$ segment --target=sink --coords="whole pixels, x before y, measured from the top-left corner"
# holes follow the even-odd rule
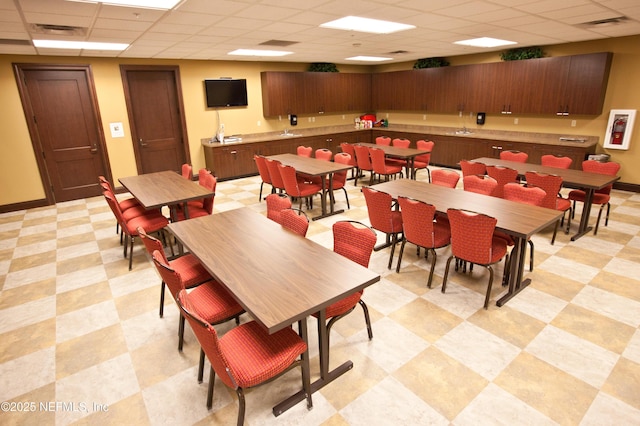
[[[464,129],[460,129],[462,130],[451,131],[453,132],[447,132],[447,134],[454,135],[472,135],[473,133],[474,132]]]
[[[303,136],[300,134],[294,133],[290,133],[288,132],[286,133],[282,133],[278,136],[283,137],[292,137]]]

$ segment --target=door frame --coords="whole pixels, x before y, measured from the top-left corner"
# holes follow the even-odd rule
[[[85,73],[87,80],[94,118],[97,126],[98,140],[102,154],[102,161],[106,176],[109,181],[112,181],[112,176],[101,116],[97,100],[97,96],[93,76],[91,64],[80,64],[76,65],[70,64],[12,63],[23,110],[26,120],[31,141],[39,171],[42,185],[44,190],[47,205],[51,205],[55,204],[55,196],[47,167],[43,156],[44,152],[38,133],[35,117],[28,93],[24,71],[81,71]]]
[[[179,66],[167,65],[131,65],[121,64],[120,68],[123,85],[126,107],[135,159],[136,163],[137,173],[140,174],[142,170],[142,163],[140,150],[139,146],[136,142],[139,138],[133,114],[130,92],[127,75],[128,71],[157,71],[172,72],[176,89],[176,96],[179,118],[180,116],[181,135],[183,142],[183,147],[185,158],[187,163],[191,163],[189,143],[186,127],[186,119],[182,92],[181,87],[181,79]]]

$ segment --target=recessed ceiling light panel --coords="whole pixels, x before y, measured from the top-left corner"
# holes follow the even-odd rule
[[[347,60],[363,61],[370,62],[381,62],[383,61],[392,60],[392,58],[386,57],[364,56],[353,56],[355,57],[344,58]]]
[[[66,0],[71,1],[89,3],[101,3],[109,5],[144,8],[166,10],[171,9],[177,5],[181,0]]]
[[[489,48],[494,47],[517,44],[516,42],[498,39],[487,37],[483,37],[479,38],[459,41],[454,42],[454,44],[466,45],[468,46]]]
[[[93,42],[75,41],[53,40],[33,40],[33,45],[36,47],[45,48],[68,49],[78,50],[82,49],[89,50],[114,50],[119,51],[124,50],[130,45],[123,43],[113,43]]]
[[[236,50],[229,52],[228,55],[249,56],[264,56],[275,57],[288,55],[294,53],[286,51],[266,50],[242,49],[236,49]]]
[[[320,27],[325,28],[380,34],[387,34],[415,28],[415,26],[387,21],[353,16],[347,16],[339,19],[321,24]]]

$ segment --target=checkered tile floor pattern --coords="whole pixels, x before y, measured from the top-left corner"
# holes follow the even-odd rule
[[[432,290],[426,287],[429,263],[408,244],[400,273],[387,269],[389,249],[373,253],[370,268],[381,274],[382,280],[365,291],[364,298],[372,316],[374,339],[369,341],[360,307],[334,326],[331,338],[331,362],[333,367],[351,358],[354,369],[313,395],[314,408],[308,411],[302,402],[276,419],[270,407],[299,389],[299,371],[293,370],[281,379],[247,392],[247,425],[366,425],[395,424],[476,425],[483,424],[640,425],[640,194],[613,191],[610,225],[573,243],[563,232],[550,246],[551,229],[535,236],[535,270],[527,273],[533,284],[500,309],[494,305],[505,289],[496,284],[488,312],[482,308],[488,273],[479,267],[470,274],[453,273],[445,295],[439,291],[449,248],[439,250]],[[87,424],[150,425],[235,424],[238,406],[235,393],[216,380],[213,410],[205,408],[207,381],[198,385],[196,378],[199,345],[187,327],[184,352],[177,352],[178,311],[172,299],[166,298],[164,319],[158,316],[160,279],[139,241],[134,248],[133,271],[128,271],[111,212],[101,196],[0,216],[0,424]],[[258,202],[259,177],[218,183],[215,212],[248,207],[264,214],[265,202]],[[350,181],[347,188],[352,207],[343,214],[311,222],[308,238],[331,248],[331,226],[335,220],[354,219],[369,223],[362,193]],[[318,364],[315,320],[309,320],[312,379],[318,376]],[[342,190],[336,194],[338,207],[346,207]],[[233,323],[217,327],[223,334]],[[317,201],[310,216],[319,213]]]

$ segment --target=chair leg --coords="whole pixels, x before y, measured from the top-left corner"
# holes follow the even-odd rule
[[[259,202],[263,201],[262,200],[262,194],[264,182],[261,182],[260,186],[259,197]]]
[[[445,293],[447,280],[450,266],[451,260],[455,259],[453,255],[449,257],[446,264],[445,273],[443,279],[443,281],[441,291],[443,293]],[[456,261],[458,260],[457,258]]]
[[[242,388],[237,388],[236,391],[238,397],[239,403],[239,408],[237,426],[243,426],[244,424],[245,411],[246,407],[245,399],[244,394]]]
[[[406,238],[403,237],[399,253],[399,256],[396,268],[396,273],[399,273],[400,271],[401,263],[405,246],[406,242]]]
[[[602,212],[604,205],[605,204],[601,204],[599,210],[597,219],[596,224],[594,231],[594,235],[597,235],[597,230],[598,232],[599,225],[601,218]],[[608,214],[607,215],[608,217]]]
[[[493,280],[493,269],[491,266],[487,266],[487,270],[488,269],[490,273],[486,296],[485,295],[484,309],[486,310],[488,309],[488,305],[490,298]]]
[[[211,409],[212,407],[213,395],[214,390],[215,372],[212,366],[211,365],[210,369],[209,382],[208,386],[207,399],[207,409]]]
[[[162,281],[161,286],[160,304],[159,311],[159,315],[161,319],[163,316],[164,301],[165,291],[165,285],[166,285],[164,281]]]
[[[203,349],[201,348],[199,361],[198,378],[198,383],[202,383],[203,380],[204,370],[205,354]]]
[[[569,234],[570,230],[571,223],[573,212],[574,211],[570,208],[568,212],[567,222],[567,226],[565,232],[565,234]]]
[[[558,220],[555,225],[551,242],[551,245],[554,245],[555,240],[557,232],[557,231],[560,221]]]
[[[430,170],[427,166],[426,170],[427,168],[428,176],[428,182],[431,183],[431,175]]]
[[[129,271],[133,270],[132,269],[133,250],[134,242],[134,237],[132,236],[129,237],[130,241],[130,245],[129,262]]]
[[[348,197],[347,191],[345,187],[343,187],[342,190],[344,191],[345,195],[345,197],[348,209],[350,209],[350,205]]]
[[[182,352],[183,348],[184,337],[185,319],[183,315],[181,313],[179,321],[179,331],[178,329],[179,339],[178,349],[181,353]]]
[[[388,265],[388,269],[391,269],[393,258],[395,250],[395,247],[398,241],[398,234],[393,234],[391,244],[392,244],[391,249],[391,251]]]
[[[367,306],[361,298],[358,302],[362,308],[364,314],[369,340],[372,340],[373,336],[368,308]]]
[[[610,203],[607,203],[607,210],[605,220],[605,226],[608,226],[608,222],[610,210]]]
[[[528,240],[528,241],[530,248],[530,272],[534,271],[533,270],[534,258],[534,244],[532,240]]]
[[[425,249],[425,252],[430,252],[431,254],[431,266],[429,274],[428,282],[427,284],[428,288],[431,288],[434,272],[436,261],[437,255],[435,251],[435,249],[431,248],[429,250]]]

